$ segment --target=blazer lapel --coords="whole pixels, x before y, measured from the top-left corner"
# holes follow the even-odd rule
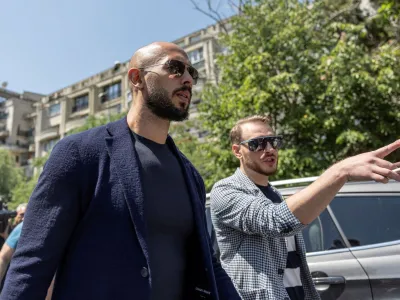
[[[105,139],[109,155],[111,160],[110,165],[113,172],[117,173],[120,182],[123,188],[124,197],[140,244],[147,261],[148,259],[148,254],[146,240],[146,231],[144,217],[144,207],[142,186],[137,155],[133,145],[130,129],[129,129],[125,116],[125,118],[107,125],[107,129],[110,135],[111,136]]]

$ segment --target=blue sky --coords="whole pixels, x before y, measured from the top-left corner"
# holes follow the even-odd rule
[[[142,46],[157,40],[172,41],[214,23],[212,19],[195,10],[190,0],[81,0],[3,0],[0,5],[0,82],[8,81],[8,89],[19,92],[26,91],[48,94],[111,67],[116,60],[123,62],[129,59],[135,50]],[[221,0],[221,11],[228,15],[232,10]],[[197,0],[201,5],[206,0]]]

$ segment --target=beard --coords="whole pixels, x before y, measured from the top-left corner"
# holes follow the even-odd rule
[[[275,174],[276,174],[278,166],[278,157],[276,157],[276,163],[274,168],[268,168],[268,170],[265,168],[264,168],[258,164],[254,161],[248,158],[243,157],[244,159],[244,163],[246,167],[259,174],[267,176],[271,176]]]
[[[157,87],[149,91],[149,95],[146,102],[146,106],[150,109],[150,111],[160,118],[169,120],[170,121],[183,121],[189,118],[189,109],[190,101],[186,108],[179,108],[174,105],[171,98],[168,96],[168,92],[163,88]],[[191,89],[187,87],[183,87],[174,91],[173,95],[174,94],[179,91],[187,90],[191,93]]]

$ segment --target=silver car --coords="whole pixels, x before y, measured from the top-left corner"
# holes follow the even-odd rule
[[[323,300],[377,300],[400,299],[400,182],[391,181],[387,184],[371,182],[357,182],[345,184],[328,207],[323,212],[319,217],[303,230],[303,234],[306,245],[308,264],[318,290]],[[277,187],[285,198],[295,194],[317,178],[313,177],[300,179],[271,182],[273,186]],[[209,207],[207,207],[207,216],[208,226],[217,254],[218,250],[210,219]]]

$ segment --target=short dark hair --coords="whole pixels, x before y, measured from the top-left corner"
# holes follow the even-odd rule
[[[230,132],[230,140],[232,145],[235,144],[239,144],[242,140],[242,129],[241,127],[243,124],[255,122],[261,122],[270,127],[271,127],[270,123],[271,121],[270,117],[269,117],[265,115],[253,115],[242,119],[238,120]]]

